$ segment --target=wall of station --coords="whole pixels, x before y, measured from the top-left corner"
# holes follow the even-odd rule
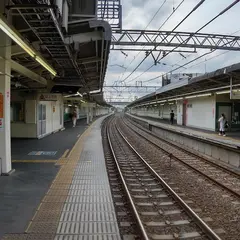
[[[95,111],[96,111],[95,114],[95,116],[99,116],[109,114],[110,113],[110,109],[107,107],[97,107]]]
[[[87,115],[88,113],[94,117],[101,116],[109,113],[110,109],[107,107],[105,107],[97,105],[94,107],[87,109],[89,108],[85,106],[87,105],[82,104],[76,105],[72,105],[64,104],[64,122],[71,121],[71,112],[72,114],[75,109],[77,113],[77,118],[79,119],[83,119],[87,118]]]
[[[71,114],[72,114],[75,109],[77,114],[77,119],[83,119],[87,117],[86,109],[81,105],[72,105],[64,104],[64,120],[65,122],[70,121],[71,121]]]
[[[139,116],[149,117],[156,118],[160,119],[169,120],[170,116],[170,111],[171,113],[172,109],[175,114],[175,119],[177,119],[177,105],[172,103],[170,104],[154,105],[146,107],[142,107],[133,109],[131,109],[131,113],[136,115]]]
[[[12,92],[11,97],[11,137],[20,138],[39,138],[47,135],[53,132],[60,130],[63,126],[63,98],[61,94],[46,94],[30,93]]]
[[[186,106],[186,123],[185,125],[189,127],[199,128],[207,130],[215,131],[215,122],[216,116],[215,118],[216,110],[216,97],[214,96],[207,96],[209,97],[204,97],[189,99],[185,102]],[[179,105],[180,112],[179,110],[179,123],[181,118],[182,118],[182,124],[183,122],[184,108],[183,103],[178,103],[178,105],[181,104],[181,108]]]
[[[64,128],[64,122],[71,121],[71,114],[76,108],[78,119],[88,118],[88,121],[97,116],[104,115],[109,113],[109,108],[100,106],[95,104],[94,107],[88,107],[88,103],[84,104],[74,105],[69,105],[64,104],[63,100],[63,96],[60,94],[34,93],[16,92],[12,92],[11,97],[11,137],[16,138],[40,138],[60,130]]]
[[[172,109],[175,115],[175,119],[178,125],[184,125],[190,127],[198,128],[215,131],[216,125],[216,96],[208,96],[206,97],[202,97],[182,100],[163,104],[158,104],[154,105],[135,108],[131,108],[131,113],[141,117],[149,117],[166,120],[169,120],[170,116]]]

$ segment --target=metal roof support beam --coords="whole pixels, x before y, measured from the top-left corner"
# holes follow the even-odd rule
[[[225,35],[217,34],[212,34],[198,33],[196,34],[192,32],[175,32],[167,31],[137,30],[123,30],[120,32],[115,32],[111,43],[114,46],[139,46],[162,47],[172,47],[191,48],[195,48],[212,49],[210,50],[218,49],[225,50],[240,51],[240,36]]]
[[[65,38],[65,44],[72,44],[73,42],[77,43],[81,43],[94,41],[101,40],[103,39],[102,34],[100,31],[95,31],[93,32],[89,32],[76,34],[72,35],[69,37]]]
[[[22,55],[22,54],[29,55],[25,52],[27,51],[25,51],[18,45],[13,45],[11,48],[11,56]]]
[[[135,51],[150,52],[150,51],[155,52],[159,52],[159,49],[155,49],[147,48],[149,49],[143,48],[114,48],[114,45],[111,49],[111,51],[126,51],[124,52],[129,51]],[[171,52],[178,53],[195,53],[197,52],[195,48],[192,49],[194,50],[174,50]],[[169,50],[165,49],[161,49],[161,50],[166,52],[167,53],[171,51],[168,49]]]
[[[21,65],[15,61],[11,60],[11,68],[15,71],[26,77],[28,77],[28,78],[37,82],[44,85],[47,85],[47,80],[39,75],[35,73],[27,68]]]
[[[75,69],[81,80],[84,85],[86,85],[86,82],[79,68],[77,63],[76,62],[73,57],[70,49],[69,46],[65,45],[65,47],[69,56],[70,59]],[[52,9],[49,9],[51,16],[56,27],[60,37],[63,42],[64,42],[64,37],[62,32],[55,15]],[[48,2],[50,2],[49,0]]]
[[[86,64],[93,63],[101,61],[101,58],[96,57],[93,57],[89,58],[85,58],[79,59],[76,61],[80,64]]]
[[[14,5],[7,5],[6,8],[10,10],[11,8],[11,10],[16,9],[22,9],[20,10],[24,9],[22,10],[31,9],[29,10],[34,9],[41,9],[39,8],[44,9],[54,8],[57,7],[53,5],[41,4],[16,4]]]

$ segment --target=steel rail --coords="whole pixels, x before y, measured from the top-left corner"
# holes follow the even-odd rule
[[[135,122],[131,122],[128,120],[130,123],[138,128],[139,128],[143,131],[156,138],[172,146],[177,148],[182,151],[197,158],[199,158],[209,164],[210,164],[227,172],[230,174],[234,175],[240,179],[240,173],[235,172],[228,168],[218,164],[202,156],[199,156],[199,155],[179,146],[178,145],[171,142],[162,138],[161,137],[156,135],[148,130],[143,128],[143,127],[138,126]],[[166,131],[168,131],[168,129],[163,129]],[[182,134],[178,133],[176,133],[180,135]],[[161,128],[160,126],[159,128]]]
[[[117,167],[117,169],[119,173],[123,186],[129,201],[134,214],[139,228],[141,232],[141,234],[143,238],[143,240],[150,240],[147,234],[143,224],[137,210],[133,200],[129,191],[127,185],[125,181],[119,165],[118,162],[115,152],[113,148],[112,143],[111,141],[108,127],[106,128],[107,134],[107,138],[113,158]],[[110,125],[111,121],[110,123],[107,123]]]
[[[155,147],[159,149],[168,155],[172,154],[171,155],[171,158],[176,160],[182,163],[196,172],[201,175],[205,177],[219,186],[225,190],[229,192],[238,198],[240,198],[240,194],[233,190],[227,187],[213,178],[204,173],[187,163],[183,160],[175,156],[171,153],[166,150],[146,137],[142,135],[135,130],[133,129],[124,122],[125,125],[133,131],[139,136],[143,138],[148,142],[155,146]],[[165,142],[168,144],[170,143],[161,139],[158,139]]]
[[[130,143],[123,134],[120,129],[116,126],[116,128],[119,133],[126,143],[138,157],[146,166],[148,169],[154,176],[163,186],[167,191],[171,193],[171,195],[183,208],[188,214],[191,217],[195,220],[198,226],[199,227],[200,227],[209,238],[213,240],[221,240],[221,239],[205,222],[190,208],[174,190],[162,179],[159,175],[147,162],[136,150]]]

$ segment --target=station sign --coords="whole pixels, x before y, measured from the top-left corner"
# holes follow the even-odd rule
[[[96,107],[96,103],[91,103],[85,102],[87,103],[81,103],[81,106],[84,107]]]
[[[230,93],[230,99],[240,99],[240,91],[233,91],[231,92]]]
[[[57,101],[58,99],[58,95],[54,94],[41,93],[39,96],[39,101]]]

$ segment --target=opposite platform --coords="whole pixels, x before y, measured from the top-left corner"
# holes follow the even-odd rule
[[[134,115],[128,114],[126,115],[140,123],[153,132],[164,139],[172,143],[174,142],[183,148],[186,148],[186,150],[191,151],[199,156],[203,156],[208,159],[224,165],[238,172],[239,172],[240,162],[240,140],[234,138],[228,137],[218,136],[218,134],[211,132],[207,132],[203,130],[199,129],[192,129],[187,127],[175,125],[166,124],[161,122],[157,119],[156,120],[152,119],[152,120],[141,117]]]
[[[219,136],[218,133],[210,131],[199,129],[194,129],[192,128],[179,125],[172,125],[165,122],[167,121],[162,121],[159,119],[157,119],[139,116],[131,114],[126,114],[134,118],[138,119],[147,123],[154,126],[159,126],[159,127],[174,131],[191,136],[198,138],[206,139],[206,140],[220,144],[222,144],[236,149],[240,148],[240,138],[233,135],[227,136],[228,137]]]

